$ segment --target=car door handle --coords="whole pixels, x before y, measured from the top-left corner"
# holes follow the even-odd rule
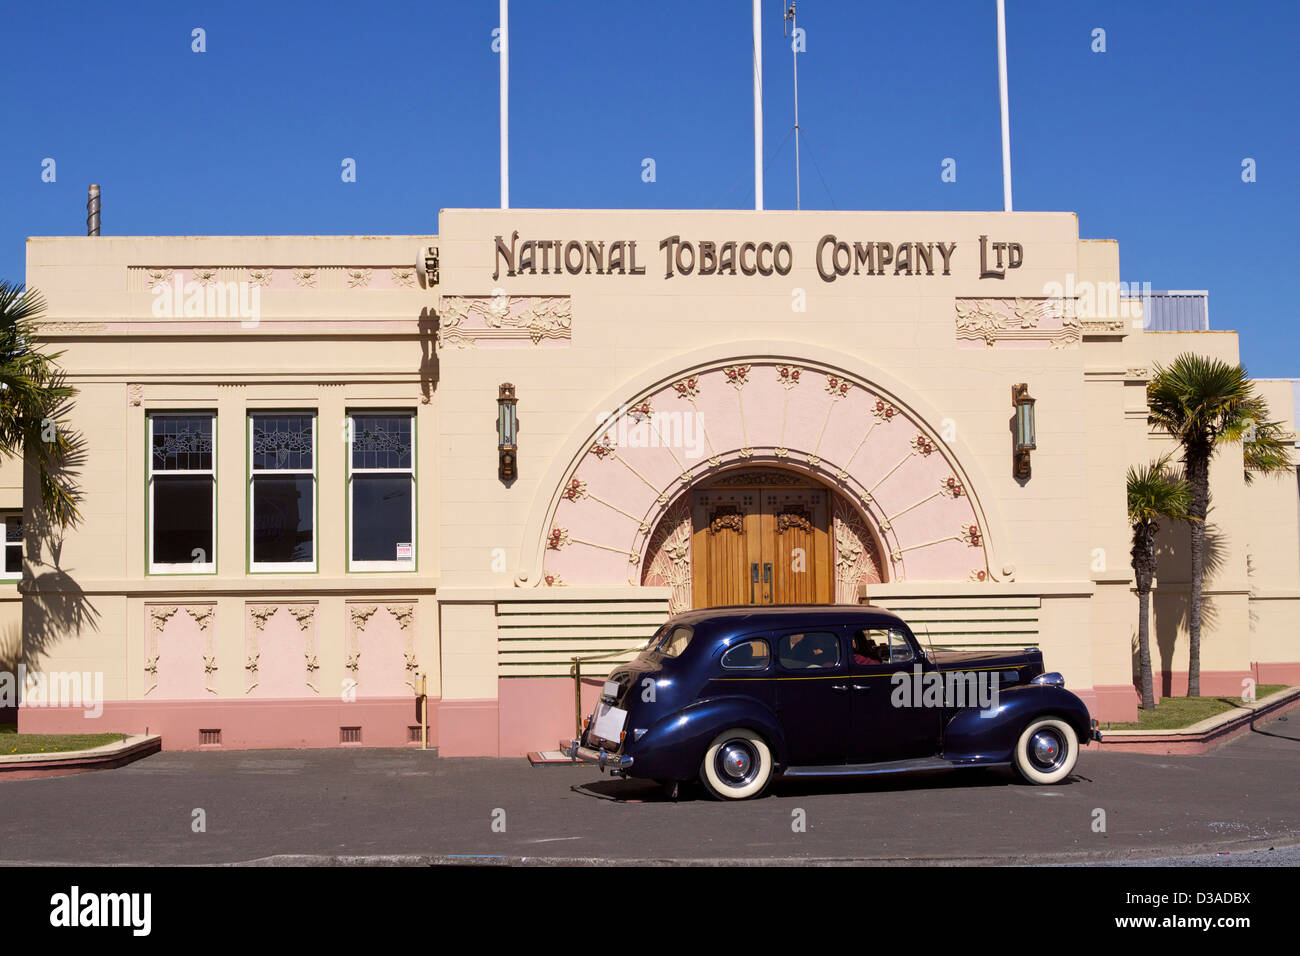
[[[831,685],[831,690],[838,693],[842,693],[847,692],[848,688],[847,685]]]

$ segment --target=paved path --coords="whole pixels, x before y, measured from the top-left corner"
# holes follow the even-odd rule
[[[966,862],[1072,862],[1169,858],[1208,853],[1207,863],[1259,862],[1242,850],[1300,845],[1300,718],[1277,719],[1211,754],[1189,757],[1085,753],[1068,785],[1030,788],[997,771],[965,771],[913,777],[779,784],[762,800],[727,805],[690,795],[674,804],[639,782],[614,781],[582,766],[530,767],[525,760],[445,759],[416,751],[338,750],[162,753],[118,770],[0,784],[0,862],[153,863],[322,862],[341,857],[411,863],[442,859],[612,860]],[[609,795],[644,798],[644,802],[620,802],[573,791],[575,783]],[[206,833],[191,829],[197,808],[205,813]],[[1093,831],[1097,809],[1105,812],[1105,833]],[[493,831],[498,809],[504,812],[505,833]],[[792,827],[801,810],[806,831]],[[1294,852],[1274,857],[1294,864]],[[1237,860],[1213,855],[1230,849]]]

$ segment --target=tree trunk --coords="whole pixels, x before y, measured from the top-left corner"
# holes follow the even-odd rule
[[[1208,486],[1209,454],[1189,450],[1185,459],[1188,480],[1192,490],[1192,501],[1188,511],[1193,519],[1190,524],[1191,590],[1189,601],[1189,664],[1187,697],[1197,697],[1201,696],[1200,677],[1200,662],[1205,541],[1205,521],[1208,510],[1209,490]]]
[[[1153,711],[1155,706],[1149,631],[1149,614],[1150,594],[1149,585],[1146,587],[1138,586],[1139,612],[1138,638],[1142,710]]]
[[[1140,526],[1135,529],[1134,558],[1139,609],[1138,635],[1141,706],[1143,710],[1152,711],[1155,707],[1152,666],[1150,648],[1150,594],[1154,564],[1155,528],[1144,528]]]

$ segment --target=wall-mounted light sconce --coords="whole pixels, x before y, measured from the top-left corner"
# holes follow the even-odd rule
[[[517,477],[517,422],[515,389],[511,383],[504,383],[499,386],[497,429],[499,442],[499,480],[510,481]]]
[[[1027,479],[1031,476],[1030,452],[1036,449],[1035,399],[1029,395],[1027,383],[1021,383],[1012,385],[1012,400],[1015,411],[1015,440],[1013,458],[1013,474],[1018,479]]]

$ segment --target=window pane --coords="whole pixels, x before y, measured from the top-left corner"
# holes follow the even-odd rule
[[[22,569],[22,556],[21,545],[6,545],[5,550],[5,573],[21,573]]]
[[[722,659],[722,666],[727,669],[746,669],[761,670],[766,668],[769,662],[769,649],[766,640],[756,639],[738,645],[728,650]]]
[[[5,526],[5,539],[7,543],[21,542],[23,537],[22,528],[23,530],[22,518],[18,515],[9,515],[4,518]]]
[[[410,469],[412,462],[412,417],[408,415],[353,415],[352,465],[353,469],[370,468],[397,468]]]
[[[169,416],[153,416],[152,458],[154,471],[179,470],[210,470],[212,466],[212,419],[211,415],[197,416]]]
[[[253,417],[252,438],[253,470],[280,469],[278,470],[312,471],[312,415],[284,415],[268,416],[258,415]]]
[[[412,541],[412,479],[405,475],[362,474],[353,476],[352,557],[354,561],[398,561],[398,545],[410,545]]]
[[[253,479],[253,562],[260,563],[312,562],[313,558],[314,482],[310,476],[283,478],[258,476]]]
[[[208,563],[213,560],[213,479],[209,477],[159,477],[153,479],[153,561],[157,564],[175,564]]]
[[[780,638],[778,645],[779,662],[783,668],[793,669],[831,668],[838,665],[840,651],[839,640],[835,634],[824,632],[811,632],[813,633],[787,635]]]

